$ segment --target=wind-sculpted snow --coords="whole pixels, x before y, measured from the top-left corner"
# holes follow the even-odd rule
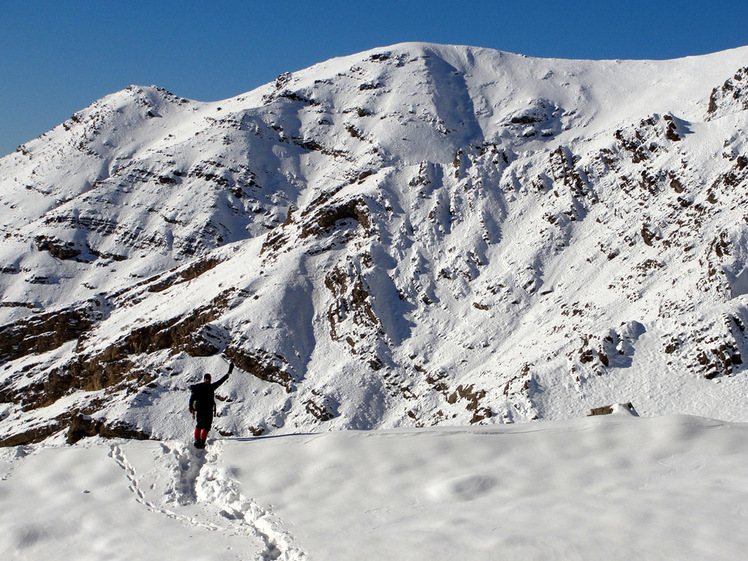
[[[235,98],[209,103],[190,101],[159,88],[132,86],[100,100],[0,161],[0,423],[4,445],[117,433],[171,439],[189,433],[191,420],[185,413],[188,385],[208,371],[219,375],[230,359],[238,368],[222,392],[215,430],[228,437],[329,429],[363,429],[571,418],[611,403],[631,401],[642,414],[691,413],[731,420],[746,419],[745,367],[748,278],[746,271],[748,156],[746,150],[745,49],[672,61],[573,61],[530,58],[478,48],[408,43],[324,62]],[[84,432],[68,430],[83,419]]]
[[[615,415],[563,421],[519,423],[507,426],[441,427],[387,431],[343,431],[245,439],[209,440],[206,451],[194,451],[185,441],[150,442],[89,440],[71,447],[40,444],[0,450],[0,551],[5,559],[91,560],[106,559],[284,560],[374,561],[384,558],[413,561],[550,559],[679,560],[741,559],[748,544],[743,528],[748,507],[748,426],[686,416],[635,418],[622,407],[614,407]]]

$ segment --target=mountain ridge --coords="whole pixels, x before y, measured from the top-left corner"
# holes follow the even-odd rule
[[[671,61],[570,61],[532,58],[478,48],[408,43],[329,60],[228,100],[196,103],[155,87],[132,86],[102,99],[0,161],[2,305],[0,309],[0,418],[11,444],[63,434],[74,420],[158,438],[172,438],[190,430],[182,405],[188,381],[207,369],[220,371],[223,354],[239,368],[226,389],[217,428],[224,435],[267,434],[311,430],[504,422],[577,416],[606,403],[632,401],[642,414],[689,413],[743,420],[746,296],[746,178],[744,49]]]

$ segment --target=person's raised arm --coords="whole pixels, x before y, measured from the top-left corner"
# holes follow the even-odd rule
[[[221,385],[222,384],[228,379],[234,368],[234,367],[233,363],[229,362],[229,367],[227,373],[221,379],[214,383],[212,385],[214,389]]]

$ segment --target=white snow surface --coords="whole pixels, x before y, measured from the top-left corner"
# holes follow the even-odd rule
[[[748,507],[748,425],[687,416],[637,418],[619,408],[617,415],[497,426],[355,431],[210,441],[206,451],[196,451],[183,441],[128,441],[87,439],[74,446],[36,445],[0,450],[0,557],[5,560],[92,561],[106,560],[177,561],[281,560],[370,561],[532,560],[691,561],[744,558],[748,540],[744,530]]]

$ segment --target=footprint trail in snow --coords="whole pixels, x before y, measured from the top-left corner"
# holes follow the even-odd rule
[[[255,501],[241,494],[239,483],[231,477],[230,470],[220,463],[222,443],[216,441],[209,450],[195,450],[187,444],[177,441],[160,442],[160,448],[150,460],[150,469],[138,467],[142,462],[128,459],[123,445],[117,444],[112,446],[109,455],[124,472],[136,501],[153,513],[177,520],[186,525],[236,536],[243,536],[259,542],[261,551],[254,559],[265,561],[304,561],[308,559],[306,553],[296,545],[293,537],[286,529],[278,517]]]

